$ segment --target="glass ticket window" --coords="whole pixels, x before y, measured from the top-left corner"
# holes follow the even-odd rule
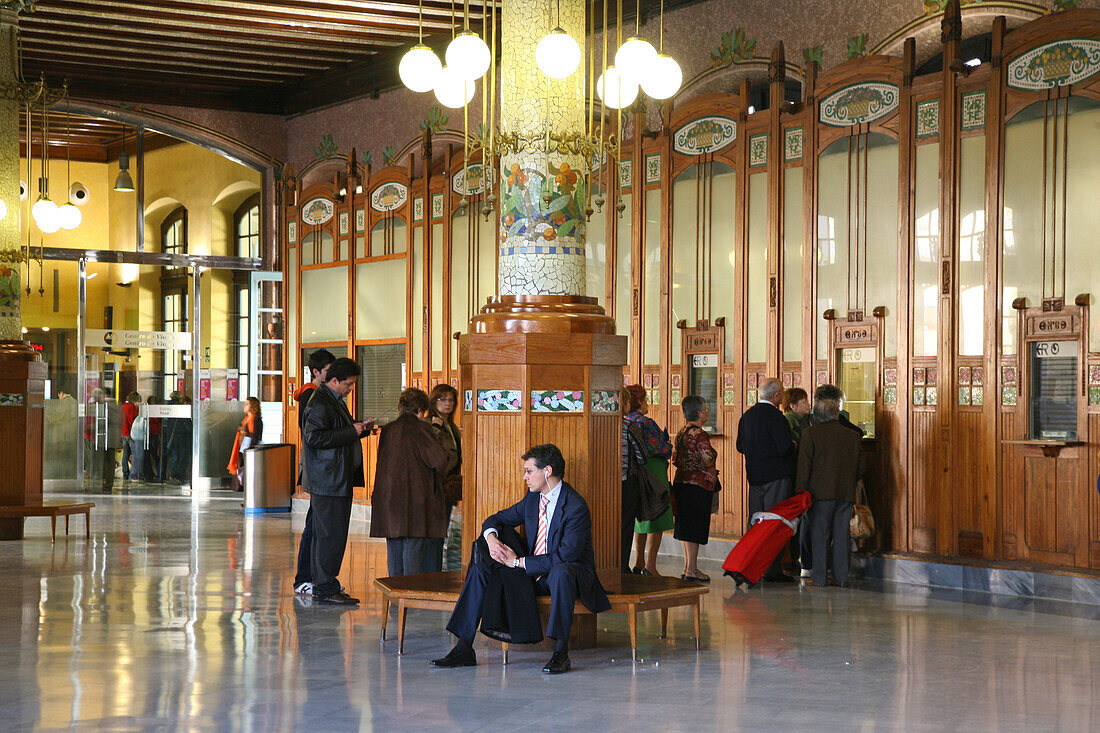
[[[1055,341],[1038,341],[1030,343],[1029,440],[1077,441],[1078,341],[1065,340]]]
[[[689,394],[699,395],[705,399],[708,407],[708,415],[707,420],[703,427],[708,433],[717,433],[718,419],[720,408],[718,401],[718,376],[719,358],[717,352],[708,354],[694,354],[690,355],[688,374]]]
[[[871,438],[875,437],[875,409],[877,361],[874,347],[838,348],[838,386],[843,391],[845,398],[842,408],[848,412],[849,419],[865,431],[865,437]]]

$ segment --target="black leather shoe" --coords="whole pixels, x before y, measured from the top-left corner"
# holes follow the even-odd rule
[[[431,660],[430,665],[438,667],[448,668],[476,666],[476,654],[472,648],[461,649],[456,645],[445,657]]]
[[[551,658],[543,668],[543,672],[547,674],[561,674],[570,671],[571,667],[567,652],[554,652]]]
[[[343,592],[337,592],[335,593],[321,597],[313,597],[316,603],[332,605],[358,605],[361,601]]]

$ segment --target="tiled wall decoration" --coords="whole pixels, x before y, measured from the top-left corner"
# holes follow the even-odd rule
[[[883,392],[884,398],[884,403],[887,405],[897,405],[897,387],[885,387]]]
[[[439,193],[437,194],[433,194],[431,200],[431,215],[433,219],[442,218],[444,205],[443,194]]]
[[[544,390],[544,391],[531,391],[531,412],[584,412],[584,392],[577,390]]]
[[[915,386],[913,389],[913,402],[914,406],[922,406],[926,404],[926,388],[922,386]]]
[[[424,210],[424,201],[423,197],[418,197],[414,199],[413,206],[413,219],[415,223],[423,220]]]
[[[970,91],[962,94],[960,107],[961,121],[961,130],[979,129],[985,126],[986,108],[986,91]]]
[[[1089,405],[1092,406],[1100,405],[1100,386],[1093,385],[1089,387]]]
[[[758,374],[750,372],[746,374],[746,384],[747,388],[755,390],[758,385]]]
[[[646,156],[645,161],[645,180],[647,184],[656,183],[660,181],[661,177],[661,157],[660,153],[655,153]]]
[[[920,138],[932,137],[939,134],[940,104],[939,99],[929,99],[917,103],[916,108],[916,136]]]
[[[292,221],[288,223],[288,243],[293,244],[297,243],[297,221]]]
[[[670,389],[670,404],[674,406],[679,406],[682,401],[681,389]]]
[[[464,395],[464,406],[463,408],[465,412],[469,412],[473,410],[473,390],[465,390]]]
[[[1001,398],[1002,405],[1012,406],[1017,404],[1017,388],[1015,385],[1011,386],[1002,386],[1001,394]]]
[[[1017,378],[1017,368],[1014,366],[1001,366],[1002,387],[1001,392],[1001,404],[1007,406],[1013,406],[1017,404],[1018,393]]]
[[[0,407],[9,406],[21,406],[25,404],[25,395],[21,393],[0,393]]]
[[[827,383],[828,378],[827,376],[827,372],[823,370],[819,370],[815,372],[815,386],[821,386]]]
[[[723,379],[723,385],[726,389],[736,387],[736,375],[732,373],[725,373]]]
[[[938,367],[928,367],[926,370],[926,385],[936,385],[938,377]]]
[[[723,402],[724,406],[732,406],[736,404],[736,389],[723,389]]]
[[[620,393],[615,390],[596,390],[592,392],[592,398],[591,411],[594,413],[620,413]]]
[[[790,389],[793,385],[793,374],[789,372],[784,372],[782,375],[782,384],[785,389]]]
[[[938,388],[935,386],[926,386],[926,405],[938,405]]]
[[[804,135],[804,131],[802,127],[794,127],[786,130],[784,136],[784,160],[789,162],[803,159]]]
[[[633,161],[630,159],[620,160],[618,167],[619,183],[621,189],[630,188],[632,184],[633,170],[632,165]]]
[[[913,367],[913,377],[912,381],[914,385],[921,386],[925,385],[926,373],[925,367]]]
[[[746,395],[746,407],[751,407],[757,403],[757,390],[747,390]]]
[[[897,386],[897,368],[885,368],[883,374],[883,381],[886,386]]]
[[[749,163],[750,167],[755,167],[767,165],[768,141],[767,134],[760,134],[750,137],[749,142]]]
[[[341,212],[339,216],[339,233],[342,235],[347,235],[349,232],[349,214],[346,212]]]
[[[482,412],[520,412],[522,408],[522,394],[520,390],[477,390],[477,411]]]
[[[363,232],[365,229],[366,215],[364,209],[358,209],[355,213],[355,228],[356,232]]]

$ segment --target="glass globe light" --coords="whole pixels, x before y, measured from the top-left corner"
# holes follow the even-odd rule
[[[460,109],[472,99],[476,86],[474,81],[465,78],[449,66],[445,66],[439,75],[434,90],[435,95],[440,104],[451,109]]]
[[[552,31],[543,37],[536,46],[535,55],[536,64],[542,73],[553,79],[563,79],[568,77],[576,71],[581,61],[582,53],[579,45],[575,39],[560,27],[555,27]]]
[[[442,64],[433,50],[423,43],[414,46],[404,54],[399,64],[399,76],[402,82],[406,87],[415,92],[427,92],[432,90],[442,69]]]
[[[447,46],[445,54],[446,68],[452,69],[465,79],[473,81],[483,76],[489,68],[491,61],[491,53],[485,42],[474,32],[466,30],[457,35]]]
[[[0,221],[6,218],[7,212],[7,207],[6,203],[0,198]]]
[[[616,66],[609,66],[597,81],[596,90],[599,97],[604,104],[613,109],[621,109],[633,103],[637,96],[639,87],[636,81],[621,74]]]
[[[58,222],[61,228],[67,230],[72,230],[78,227],[82,221],[82,214],[79,208],[71,203],[64,203],[58,210]]]
[[[50,200],[46,197],[40,197],[35,203],[32,208],[32,216],[38,227],[44,233],[55,233],[60,227],[58,212],[58,207]]]
[[[650,98],[660,100],[666,99],[674,95],[680,88],[683,78],[681,67],[672,57],[664,54],[659,54],[651,65],[648,72],[641,80],[641,87]]]
[[[622,71],[623,75],[628,75],[639,81],[647,76],[651,65],[656,59],[658,55],[656,49],[646,40],[638,36],[632,36],[620,46],[615,55],[614,66]]]

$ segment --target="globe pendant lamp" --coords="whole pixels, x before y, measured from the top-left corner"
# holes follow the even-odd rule
[[[399,76],[403,84],[412,91],[420,93],[431,91],[435,86],[442,68],[442,64],[435,52],[425,44],[419,43],[405,53],[399,64]]]
[[[491,61],[491,55],[490,50],[483,40],[475,33],[469,30],[465,30],[460,33],[448,44],[445,54],[446,68],[451,69],[465,79],[473,81],[481,77],[488,71]]]
[[[639,88],[637,81],[622,74],[616,66],[609,66],[599,78],[596,87],[597,93],[603,103],[613,109],[621,109],[633,103],[637,96]]]
[[[682,71],[678,63],[670,56],[663,54],[658,54],[646,74],[641,81],[641,87],[650,98],[658,100],[664,100],[674,95],[679,89],[682,83],[683,77]]]
[[[60,228],[67,230],[72,230],[77,228],[82,222],[82,214],[79,208],[71,203],[65,203],[57,210],[58,221]]]
[[[460,109],[472,99],[476,86],[474,81],[465,78],[449,66],[444,66],[439,75],[434,90],[435,95],[440,104],[451,109]]]
[[[624,75],[628,75],[639,81],[647,76],[651,66],[658,56],[657,51],[647,40],[638,36],[632,36],[620,46],[615,55],[614,64]]]
[[[536,46],[535,55],[536,64],[542,73],[553,79],[563,79],[572,75],[578,69],[581,59],[582,53],[579,45],[575,39],[560,27],[555,27],[552,31],[543,37]]]
[[[51,234],[57,232],[60,227],[58,212],[58,207],[47,197],[43,194],[35,203],[32,208],[32,217],[40,230],[44,233]]]

